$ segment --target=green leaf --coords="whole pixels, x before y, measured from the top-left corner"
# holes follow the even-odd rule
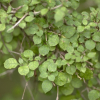
[[[78,26],[77,28],[77,32],[83,32],[84,30],[84,26]]]
[[[34,44],[40,44],[41,42],[41,37],[39,37],[36,35],[34,35],[33,38]]]
[[[11,58],[7,59],[4,63],[4,67],[7,69],[10,69],[15,68],[19,65],[18,64],[17,60],[13,58]]]
[[[50,81],[54,81],[55,79],[55,75],[52,75],[52,74],[48,76],[48,80]]]
[[[0,24],[0,31],[4,31],[6,27],[5,28],[5,24]]]
[[[74,52],[74,48],[73,47],[69,45],[69,47],[68,45],[66,49],[68,53],[73,53]]]
[[[100,98],[100,94],[99,91],[95,90],[91,90],[90,92],[89,90],[88,96],[89,100],[98,100],[96,99]]]
[[[39,53],[43,56],[47,55],[49,52],[49,47],[46,45],[44,45],[39,48]]]
[[[78,78],[73,78],[71,82],[71,83],[74,88],[80,88],[82,85],[82,80],[81,80]]]
[[[59,72],[57,77],[55,79],[55,84],[59,86],[61,86],[65,85],[67,81],[66,74],[62,72]]]
[[[28,66],[29,66],[29,69],[34,70],[37,68],[38,68],[39,64],[38,61],[32,61],[34,62],[30,62]]]
[[[29,73],[27,75],[28,79],[29,78],[34,76],[34,71],[29,71]]]
[[[85,47],[89,50],[91,50],[95,48],[95,42],[91,40],[87,40],[85,43]]]
[[[53,36],[49,36],[49,38],[48,42],[50,46],[55,46],[59,43],[59,39],[58,35],[51,35]]]
[[[66,72],[69,74],[73,75],[76,71],[76,70],[75,66],[71,65],[71,66],[66,67]]]
[[[49,9],[45,8],[41,10],[41,15],[45,15],[48,11],[48,10]]]
[[[90,58],[91,58],[95,57],[96,53],[97,52],[90,52],[86,55]]]
[[[87,25],[88,23],[89,22],[85,19],[82,20],[83,25]]]
[[[32,50],[25,50],[23,53],[24,57],[28,58],[33,57],[34,54]]]
[[[60,38],[59,44],[60,48],[64,50],[64,51],[68,49],[67,48],[69,44],[69,40],[65,38]]]
[[[96,43],[96,48],[99,52],[100,50],[100,43]]]
[[[22,20],[19,24],[19,28],[20,26],[23,30],[26,26],[26,23],[23,21]]]
[[[19,74],[22,75],[27,75],[29,73],[29,69],[28,66],[20,66],[18,69]]]
[[[42,88],[45,93],[49,92],[52,88],[53,87],[52,82],[51,82],[48,80],[44,80],[42,84]]]
[[[32,16],[27,16],[25,19],[26,22],[30,22],[33,21],[34,17]]]
[[[95,68],[100,69],[100,62],[97,62],[94,66]]]
[[[72,94],[74,90],[74,87],[69,83],[66,84],[66,85],[60,88],[60,90],[63,94],[67,96],[68,95]]]
[[[83,52],[84,52],[84,47],[81,45],[79,45],[77,49],[78,51]]]
[[[63,20],[63,18],[65,15],[65,13],[63,12],[66,12],[61,9],[57,9],[55,13],[54,18],[56,22]]]
[[[48,66],[48,71],[51,72],[55,72],[57,70],[57,66],[54,62],[50,62]]]
[[[40,30],[36,32],[36,35],[40,37],[43,35],[43,30]]]
[[[24,60],[23,62],[23,59],[19,58],[19,60],[18,60],[20,64],[23,64]]]
[[[48,73],[46,72],[41,72],[40,77],[43,78],[47,78],[48,77]]]

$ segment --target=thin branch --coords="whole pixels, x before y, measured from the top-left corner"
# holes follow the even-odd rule
[[[9,52],[19,55],[21,54],[19,53],[14,51],[10,51],[9,49]]]
[[[25,99],[24,98],[24,96],[26,89],[26,88],[28,84],[28,83],[27,81],[24,89],[24,91],[22,97],[22,99],[21,100]]]
[[[17,26],[18,26],[18,25],[28,14],[27,12],[16,24],[9,29],[8,28],[7,32],[13,29]]]
[[[59,86],[57,86],[57,95],[56,100],[59,100]]]
[[[0,77],[5,75],[8,74],[12,74],[15,69],[11,70],[9,70],[2,73],[0,73]]]
[[[32,100],[34,100],[34,98],[31,90],[29,86],[30,85],[27,86],[29,91],[32,98]]]
[[[57,6],[56,6],[50,9],[53,10],[54,10],[62,6],[62,4]]]
[[[62,4],[57,6],[56,6],[50,9],[50,10],[54,10],[62,6]],[[34,15],[36,15],[40,13],[42,11],[35,12],[34,10]]]

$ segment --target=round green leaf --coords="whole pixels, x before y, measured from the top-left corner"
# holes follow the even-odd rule
[[[39,48],[39,53],[43,56],[47,55],[49,52],[49,47],[46,45],[44,45]]]
[[[52,75],[52,74],[48,76],[48,80],[53,81],[55,80],[55,75]]]
[[[4,31],[6,27],[5,28],[5,24],[0,24],[0,31]]]
[[[59,39],[58,35],[51,35],[53,36],[49,36],[49,38],[48,42],[50,46],[55,46],[59,43]]]
[[[87,40],[85,43],[85,47],[89,50],[91,50],[95,48],[95,42],[92,40]]]
[[[13,58],[11,58],[7,59],[4,63],[4,67],[7,69],[9,69],[16,68],[18,64],[17,60]]]
[[[28,66],[20,66],[18,69],[19,74],[22,75],[27,75],[29,73],[29,69]]]
[[[34,35],[33,38],[34,44],[40,44],[41,42],[41,37],[39,37],[36,35]]]
[[[82,81],[78,78],[73,78],[71,82],[72,86],[75,88],[80,88],[82,85]]]
[[[96,48],[99,52],[100,50],[100,43],[97,43],[96,46]]]
[[[59,86],[62,86],[66,84],[67,80],[66,74],[62,72],[59,72],[57,77],[55,79],[55,84]]]
[[[42,88],[45,93],[49,92],[52,88],[53,87],[52,82],[51,82],[48,80],[44,80],[42,84]]]
[[[66,72],[69,74],[73,75],[76,71],[76,70],[75,66],[71,65],[71,66],[66,67]]]
[[[28,58],[33,57],[34,54],[32,50],[25,50],[23,53],[24,57]]]
[[[55,72],[57,70],[57,66],[54,62],[50,62],[50,64],[48,66],[48,71],[51,72]]]
[[[88,96],[89,100],[98,100],[96,99],[100,98],[100,94],[99,91],[95,90],[91,90],[88,94]]]
[[[29,66],[29,69],[34,70],[37,68],[38,68],[39,64],[38,61],[32,61],[34,62],[30,62],[28,66]]]
[[[27,16],[25,19],[26,22],[30,22],[33,21],[34,17],[32,16]]]
[[[41,15],[45,15],[48,11],[48,10],[49,9],[45,8],[41,10]]]
[[[70,84],[69,83],[64,86],[60,88],[61,92],[65,95],[67,96],[68,95],[72,94],[74,90],[74,87]]]

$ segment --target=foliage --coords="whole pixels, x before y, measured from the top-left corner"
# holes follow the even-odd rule
[[[10,54],[14,57],[10,57],[4,61],[4,67],[7,69],[19,68],[18,69],[19,74],[25,76],[27,81],[35,76],[40,83],[41,80],[41,84],[42,90],[46,93],[52,91],[55,85],[59,90],[61,95],[65,95],[65,98],[73,98],[70,100],[83,100],[82,93],[83,92],[82,88],[84,87],[89,90],[88,95],[88,100],[95,100],[100,99],[100,93],[99,95],[100,88],[94,85],[99,85],[100,74],[99,75],[100,64],[99,60],[100,42],[100,12],[99,7],[97,8],[90,7],[90,12],[84,11],[80,13],[76,10],[79,6],[79,0],[22,0],[16,0],[16,1],[10,0],[1,0],[0,3],[1,7],[0,12],[0,50],[5,56]],[[78,91],[78,87],[81,91],[78,97],[74,91]],[[97,80],[96,84],[93,80]],[[17,6],[14,8],[17,1],[17,5]],[[58,89],[57,92],[58,95]]]

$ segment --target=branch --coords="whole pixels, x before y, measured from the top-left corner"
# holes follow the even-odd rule
[[[16,24],[9,29],[8,28],[7,32],[13,29],[25,18],[28,14],[27,12]]]
[[[0,74],[0,77],[5,75],[8,74],[12,74],[15,69],[11,70],[9,70],[4,72]]]
[[[27,81],[24,89],[24,91],[22,97],[22,99],[21,100],[25,99],[24,98],[24,96],[26,89],[26,88],[28,84],[28,83]]]
[[[59,100],[59,86],[57,86],[57,95],[56,100]]]

